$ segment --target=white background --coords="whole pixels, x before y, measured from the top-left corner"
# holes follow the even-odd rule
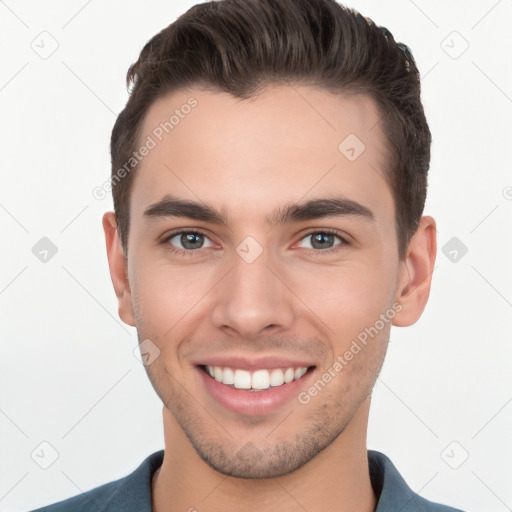
[[[101,220],[104,211],[112,208],[111,199],[95,200],[91,191],[110,177],[109,142],[111,129],[127,98],[123,78],[145,42],[196,2],[194,1],[0,1],[0,217],[2,240],[0,255],[0,511],[22,511],[51,503],[121,477],[134,470],[148,454],[163,448],[161,405],[140,362],[132,355],[137,342],[135,330],[120,321],[108,270]],[[420,321],[411,328],[393,328],[387,359],[375,388],[368,434],[368,447],[387,454],[412,488],[426,498],[470,511],[501,512],[512,509],[512,325],[512,176],[509,153],[512,141],[512,2],[508,0],[457,1],[363,0],[348,3],[410,46],[422,74],[423,100],[433,137],[429,195],[425,212],[437,219],[439,247],[430,301]],[[50,443],[60,456],[48,469],[43,469],[30,457],[43,441]],[[31,48],[45,30],[59,43],[57,51],[44,60]],[[31,248],[45,235],[57,246],[58,253],[45,264],[35,257]],[[442,253],[443,246],[454,236],[464,243],[469,251],[455,263]],[[469,457],[457,470],[449,467],[460,463],[467,453]]]

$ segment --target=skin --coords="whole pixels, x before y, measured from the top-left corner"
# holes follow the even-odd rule
[[[362,95],[347,97],[304,86],[273,86],[249,101],[240,101],[227,94],[191,88],[162,97],[151,106],[144,121],[141,142],[173,111],[193,96],[199,103],[140,163],[131,192],[128,254],[124,257],[113,212],[105,213],[103,220],[110,270],[122,321],[137,328],[139,341],[150,339],[161,352],[145,369],[163,405],[165,457],[152,485],[153,509],[158,512],[196,509],[200,511],[236,511],[253,509],[257,495],[258,510],[373,511],[378,503],[370,482],[367,457],[366,434],[372,389],[384,360],[391,326],[409,326],[417,321],[427,303],[436,253],[435,220],[425,215],[409,244],[405,261],[399,261],[393,197],[383,175],[389,158],[376,107],[371,97]],[[306,405],[294,399],[267,415],[245,415],[226,410],[207,393],[194,363],[214,354],[271,355],[305,359],[316,367],[301,391],[307,391],[351,345],[354,339],[395,304],[401,308],[352,360]],[[267,225],[266,216],[290,203],[342,195],[371,209],[375,221],[348,215]],[[228,226],[179,217],[145,220],[143,211],[166,194],[209,204],[227,216]],[[337,147],[352,132],[367,146],[355,161],[349,161]],[[249,264],[235,250],[248,235],[255,239],[263,251]],[[162,241],[178,227],[199,233],[199,249],[184,245],[181,235]],[[335,229],[348,243],[334,236],[318,248],[309,232],[324,229]],[[184,255],[171,252],[172,247],[192,254]]]

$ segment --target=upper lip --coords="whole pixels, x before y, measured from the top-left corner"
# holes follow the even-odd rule
[[[233,355],[218,355],[199,360],[196,364],[201,366],[209,366],[228,367],[234,369],[240,369],[248,371],[255,371],[261,369],[268,369],[309,367],[314,365],[310,361],[293,359],[286,357],[269,355],[255,356]]]

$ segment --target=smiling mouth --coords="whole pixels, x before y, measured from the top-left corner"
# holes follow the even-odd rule
[[[314,366],[306,367],[297,367],[266,369],[260,369],[252,372],[245,370],[227,367],[201,365],[200,367],[205,373],[218,382],[235,389],[254,391],[261,391],[285,385],[293,381],[299,380],[307,373],[315,368]]]

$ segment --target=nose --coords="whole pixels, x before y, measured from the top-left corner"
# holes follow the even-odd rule
[[[237,254],[234,255],[233,268],[225,277],[217,290],[218,294],[212,314],[212,321],[217,328],[223,330],[227,334],[249,340],[255,340],[263,335],[271,332],[275,333],[290,329],[294,319],[293,300],[294,296],[292,291],[287,287],[283,269],[267,255],[268,251],[264,251],[255,261],[248,262]]]

